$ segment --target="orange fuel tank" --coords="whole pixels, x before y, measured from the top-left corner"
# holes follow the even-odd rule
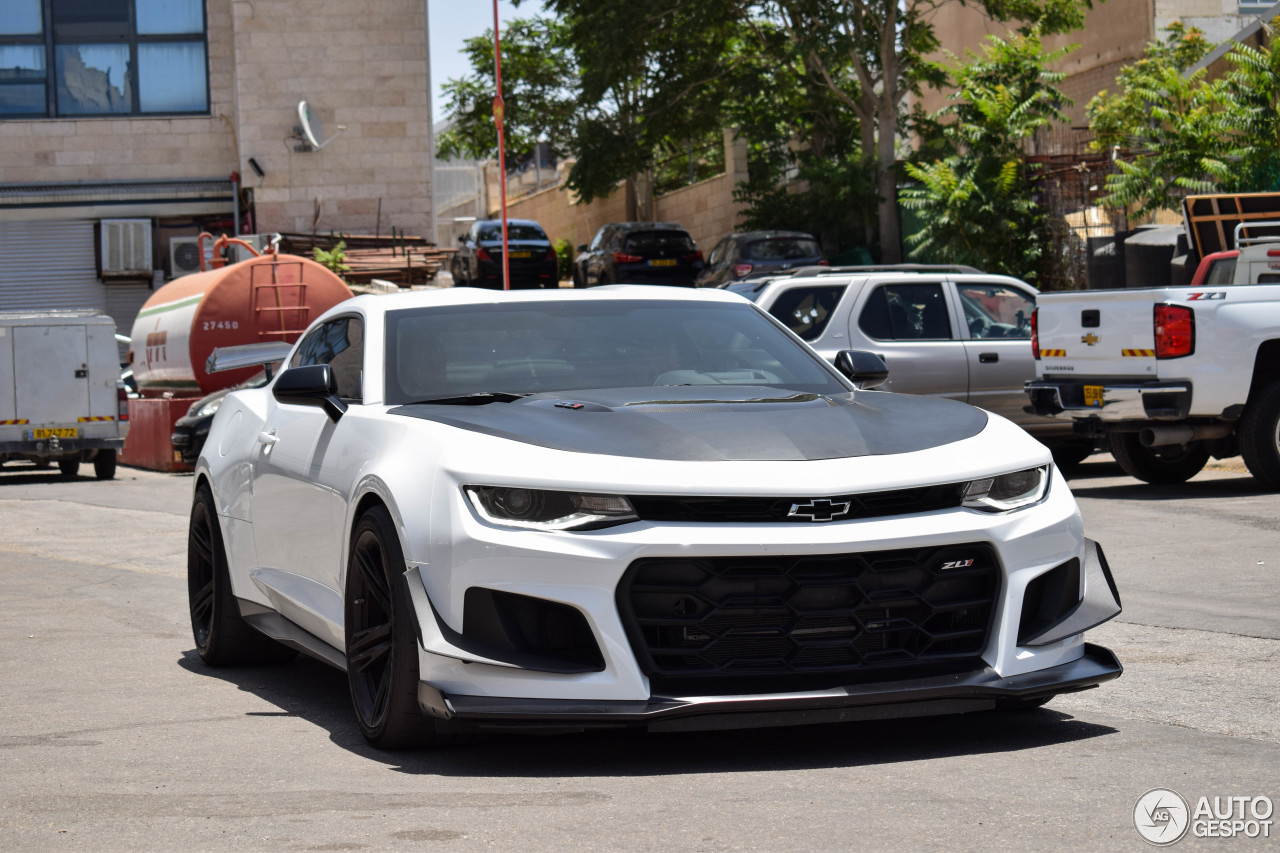
[[[133,371],[141,393],[152,398],[170,392],[176,396],[201,396],[233,385],[256,374],[258,367],[210,374],[203,368],[213,348],[269,341],[295,342],[311,322],[325,311],[353,295],[345,283],[326,267],[300,256],[267,254],[215,269],[178,278],[154,292],[137,315],[132,331]]]

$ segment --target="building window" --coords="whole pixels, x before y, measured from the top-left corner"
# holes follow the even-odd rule
[[[204,114],[209,112],[207,45],[204,0],[2,0],[6,10],[0,17],[0,119],[15,118]]]

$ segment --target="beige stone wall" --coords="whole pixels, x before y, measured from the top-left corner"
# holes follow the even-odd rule
[[[740,207],[733,200],[732,192],[737,183],[746,180],[746,145],[726,131],[726,173],[658,197],[655,201],[655,218],[659,221],[678,223],[687,229],[705,256],[722,237],[737,229]],[[608,198],[596,200],[589,204],[577,204],[569,192],[559,187],[542,191],[508,204],[508,217],[514,219],[533,219],[541,224],[552,241],[566,238],[575,247],[590,242],[599,228],[608,223],[626,221],[625,194],[620,185]]]
[[[211,116],[189,118],[103,118],[0,121],[0,183],[23,183],[101,180],[227,177],[236,167],[233,132],[230,123],[234,115],[233,56],[231,32],[231,0],[207,0],[210,101]]]
[[[431,208],[427,38],[423,0],[255,0],[234,5],[235,82],[242,158],[254,157],[267,174],[262,180],[243,167],[246,185],[254,188],[259,231],[311,231],[318,199],[320,214],[318,230],[372,233],[378,225],[384,235],[393,226],[410,234],[431,236]],[[338,124],[348,128],[319,152],[293,152],[292,127],[297,124],[297,104],[304,98],[311,103],[328,137],[336,134]]]

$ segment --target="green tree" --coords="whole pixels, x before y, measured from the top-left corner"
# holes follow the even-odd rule
[[[1230,86],[1226,79],[1208,80],[1206,69],[1188,71],[1213,48],[1200,30],[1175,21],[1168,29],[1166,39],[1149,43],[1141,59],[1123,69],[1116,79],[1121,91],[1113,95],[1105,91],[1096,96],[1087,107],[1096,147],[1115,152],[1118,172],[1107,176],[1104,204],[1142,216],[1161,209],[1178,210],[1184,195],[1228,188],[1239,172],[1230,162],[1239,156]]]
[[[968,62],[949,68],[956,90],[949,103],[934,118],[943,124],[943,135],[952,153],[929,163],[906,163],[906,172],[919,185],[903,189],[902,205],[920,212],[927,226],[907,239],[914,256],[925,256],[945,262],[970,264],[989,271],[1013,275],[1036,282],[1045,242],[1045,219],[1034,197],[1033,171],[1025,161],[1025,145],[1041,127],[1067,120],[1060,107],[1069,102],[1057,87],[1066,75],[1045,68],[1063,58],[1074,46],[1045,55],[1038,27],[1006,39],[990,35],[980,56],[967,52]]]
[[[979,8],[995,20],[1037,25],[1045,35],[1079,29],[1093,0],[769,0],[765,2],[742,1],[743,14],[755,12],[774,22],[786,34],[789,52],[826,87],[828,94],[850,111],[858,121],[861,153],[868,159],[876,198],[876,215],[882,260],[901,260],[896,193],[899,134],[907,119],[903,107],[908,95],[945,82],[937,67],[925,58],[940,47],[932,15],[939,7],[954,2]]]
[[[511,20],[503,33],[504,138],[509,161],[530,150],[540,141],[548,141],[563,153],[567,141],[573,138],[573,122],[580,97],[576,61],[567,41],[567,28],[559,21],[545,17]],[[437,155],[443,158],[464,157],[479,159],[497,158],[498,151],[497,131],[493,115],[495,76],[493,31],[465,40],[463,50],[473,69],[466,77],[448,80],[443,87],[452,126],[437,138]]]

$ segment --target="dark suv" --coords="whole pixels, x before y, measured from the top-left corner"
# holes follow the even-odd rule
[[[502,251],[503,239],[501,220],[483,220],[473,223],[467,233],[459,236],[458,251],[450,264],[455,286],[469,286],[493,289],[503,289]],[[536,221],[509,219],[507,223],[511,288],[518,289],[558,287],[557,255],[543,228]]]
[[[752,231],[727,235],[711,251],[706,267],[698,277],[696,285],[700,287],[722,287],[735,281],[764,274],[782,272],[801,267],[827,265],[816,238],[806,233],[789,231]]]
[[[598,231],[590,245],[579,246],[572,279],[575,287],[587,287],[600,284],[627,283],[691,286],[704,265],[703,256],[686,230],[674,223],[628,222],[607,224]]]

